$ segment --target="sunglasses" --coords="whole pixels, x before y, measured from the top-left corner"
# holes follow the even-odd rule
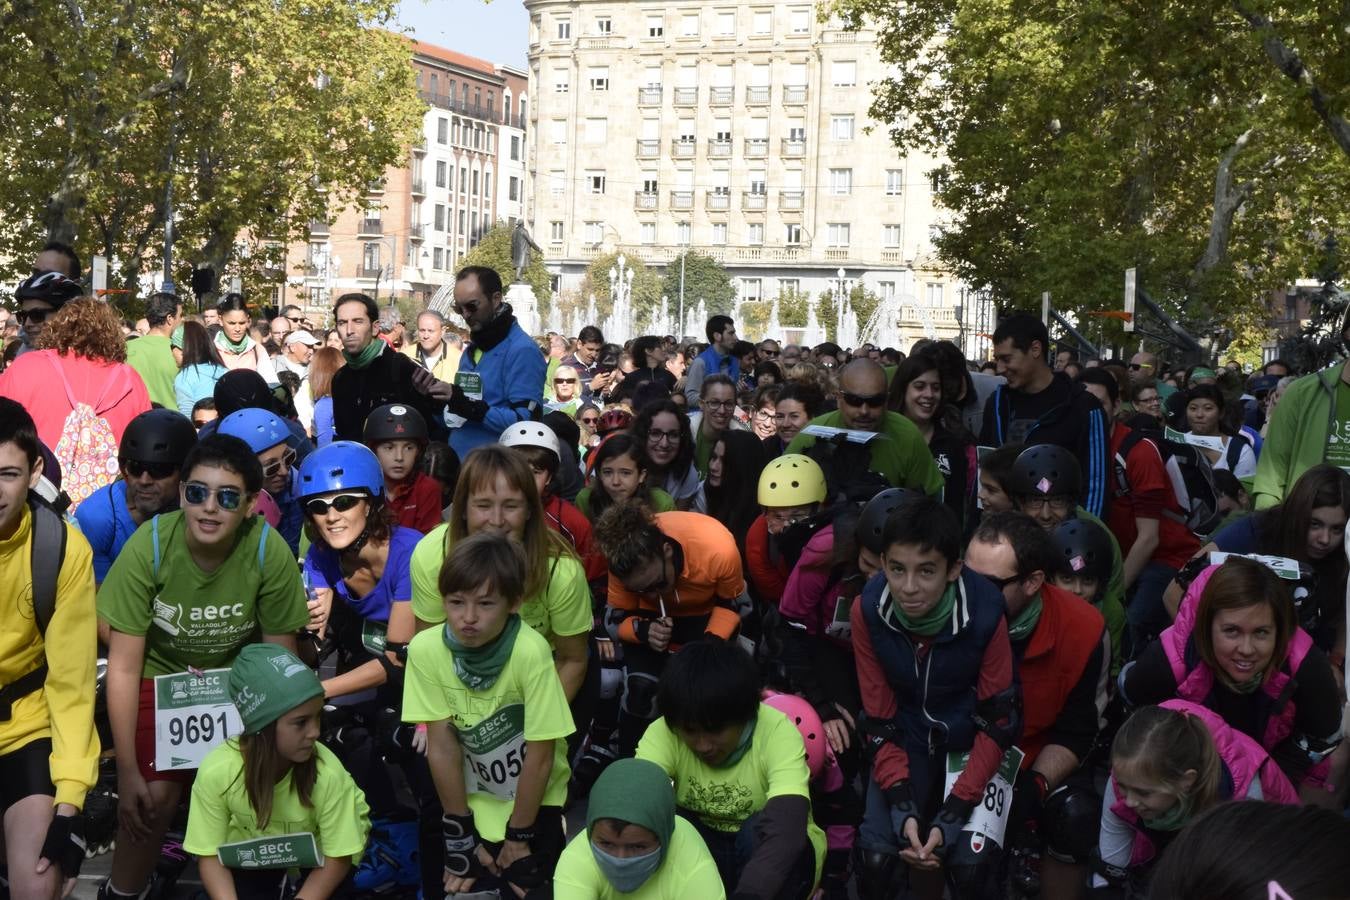
[[[340,494],[329,499],[318,498],[308,501],[304,505],[304,510],[307,515],[314,517],[326,515],[330,508],[342,513],[354,508],[361,502],[367,499],[366,495],[358,494]]]
[[[14,314],[18,320],[34,324],[42,324],[50,313],[48,310],[36,310],[38,309],[25,310],[21,309]]]
[[[128,478],[138,478],[147,473],[156,480],[167,478],[179,471],[179,467],[175,464],[162,462],[154,463],[145,463],[135,460],[126,460],[121,463]]]
[[[985,578],[999,589],[1000,591],[1013,584],[1023,579],[1023,575],[1015,574],[1004,578],[998,578],[986,575]]]
[[[564,378],[555,378],[554,381],[555,384],[576,384],[578,381],[578,379],[572,378],[568,379]]]
[[[241,489],[233,487],[212,488],[200,482],[187,482],[182,485],[183,502],[191,506],[197,506],[205,504],[210,497],[214,496],[220,508],[227,511],[234,511],[240,508],[244,495]]]
[[[1150,369],[1154,367],[1150,364],[1129,363],[1128,367],[1130,370],[1137,371],[1144,369]]]
[[[581,423],[591,427],[595,426],[598,422],[599,418],[597,417],[582,417],[580,420]]]
[[[886,394],[866,395],[860,395],[847,392],[842,392],[841,397],[847,405],[858,407],[871,407],[880,408],[886,405]]]
[[[280,460],[276,460],[268,463],[263,467],[264,478],[270,478],[277,474],[283,467],[289,469],[295,461],[297,457],[296,451],[292,448],[287,448]]]
[[[774,350],[762,349],[758,352],[762,355],[769,358],[776,358],[780,356],[780,351]]]

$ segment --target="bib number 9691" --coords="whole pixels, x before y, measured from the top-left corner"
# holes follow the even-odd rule
[[[169,737],[171,746],[178,746],[186,742],[192,744],[203,742],[212,743],[217,735],[224,735],[227,730],[227,717],[224,711],[217,714],[207,712],[200,715],[187,715],[181,718],[171,718],[168,724]]]
[[[155,768],[159,771],[196,769],[212,749],[243,730],[240,717],[227,692],[228,669],[218,669],[159,676],[155,680]]]

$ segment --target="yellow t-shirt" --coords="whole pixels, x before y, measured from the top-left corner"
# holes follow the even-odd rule
[[[569,900],[687,900],[725,900],[726,894],[715,863],[696,829],[684,818],[676,816],[674,832],[661,867],[634,892],[621,893],[605,878],[595,860],[587,833],[583,831],[571,840],[559,859],[554,876],[554,895]]]
[[[553,764],[541,805],[562,807],[570,774],[564,739],[576,729],[546,639],[530,629],[520,628],[509,659],[490,689],[472,691],[455,673],[452,654],[442,638],[442,627],[419,632],[410,643],[404,681],[403,720],[415,723],[449,721],[456,732],[465,756],[464,776],[467,795],[479,834],[487,841],[503,841],[522,767],[526,742],[554,740]]]
[[[590,632],[593,625],[589,591],[584,568],[580,561],[570,556],[554,558],[546,591],[543,596],[528,598],[519,611],[522,621],[552,643],[557,636],[567,637]],[[424,622],[442,624],[446,617],[442,598],[437,586],[441,568],[449,548],[449,525],[444,524],[434,529],[419,541],[411,556],[411,573],[413,589],[412,608],[415,616]]]
[[[303,806],[289,773],[277,784],[267,827],[260,829],[245,787],[242,755],[237,740],[231,739],[213,749],[204,759],[193,784],[188,826],[183,842],[184,851],[197,856],[214,856],[221,844],[293,833],[311,833],[324,858],[349,857],[354,865],[363,856],[370,827],[368,806],[364,795],[337,757],[322,743],[315,744],[318,773],[312,796],[313,807]]]

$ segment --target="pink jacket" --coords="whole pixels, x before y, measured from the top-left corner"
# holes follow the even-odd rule
[[[809,635],[826,637],[843,647],[851,649],[846,628],[843,634],[826,633],[834,617],[835,607],[840,595],[837,575],[832,566],[834,543],[833,525],[828,525],[812,536],[788,578],[779,605],[779,612],[785,617],[801,623]]]
[[[113,363],[67,354],[59,354],[54,350],[37,350],[21,354],[0,376],[0,394],[21,403],[34,419],[40,439],[51,449],[60,441],[65,421],[73,410],[61,381],[64,377],[77,401],[88,402],[97,414],[106,419],[119,446],[125,428],[135,416],[151,408],[148,391],[140,375],[126,363]]]

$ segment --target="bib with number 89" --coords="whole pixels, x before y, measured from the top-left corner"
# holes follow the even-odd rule
[[[969,819],[962,830],[971,833],[972,849],[978,852],[983,841],[989,839],[1002,848],[1011,811],[1013,796],[1013,786],[1025,754],[1018,747],[1011,747],[1005,752],[996,771],[984,788]],[[944,796],[949,796],[958,778],[964,770],[969,760],[969,752],[953,752],[948,754]]]
[[[242,723],[237,710],[228,695],[227,683],[229,668],[204,670],[200,676],[185,672],[159,676],[154,679],[155,767],[156,771],[196,770],[208,753],[227,739],[242,732]]]
[[[524,717],[524,704],[514,704],[500,709],[471,728],[460,731],[458,737],[464,752],[465,783],[468,793],[486,793],[503,800],[514,800],[525,756]]]

